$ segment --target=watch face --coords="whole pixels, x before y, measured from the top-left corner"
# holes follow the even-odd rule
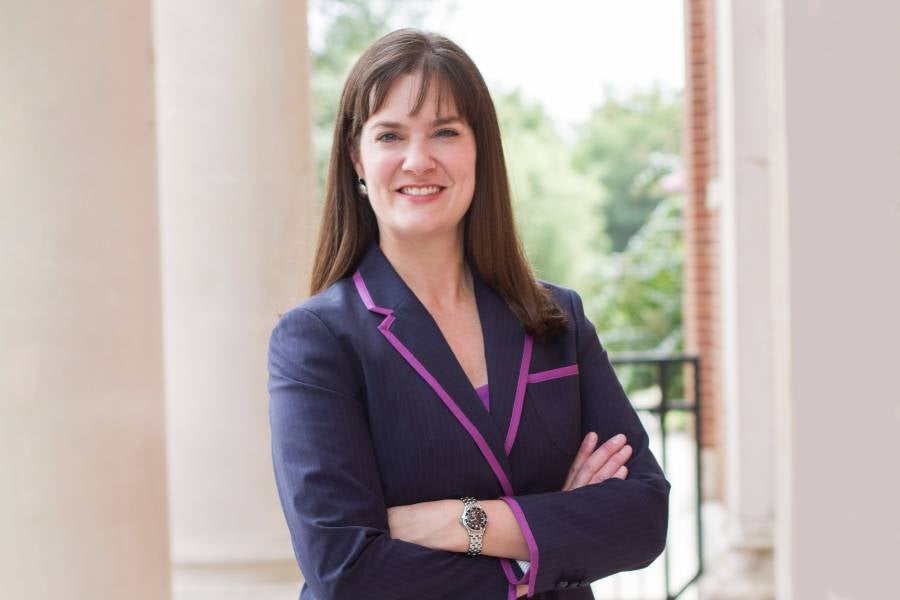
[[[485,528],[487,521],[487,513],[482,509],[477,507],[473,507],[466,511],[465,523],[468,528],[479,531]]]

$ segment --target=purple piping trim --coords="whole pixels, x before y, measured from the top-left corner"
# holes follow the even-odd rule
[[[510,560],[505,558],[500,560],[504,573],[505,574],[509,584],[508,591],[508,600],[515,600],[516,596],[516,587],[520,584],[525,583],[526,578],[528,577],[528,573],[523,574],[522,578],[516,580],[515,575],[512,569]]]
[[[511,584],[510,584],[508,589],[508,593],[507,600],[516,600],[516,586]]]
[[[366,307],[371,311],[386,315],[385,319],[377,326],[379,330],[391,344],[438,395],[445,405],[468,432],[487,461],[502,487],[504,494],[513,495],[513,489],[505,473],[485,440],[474,424],[470,421],[436,379],[390,330],[390,326],[395,319],[392,309],[375,306],[372,299],[358,270],[353,277],[358,291]]]
[[[490,402],[488,384],[483,385],[483,386],[476,388],[476,392],[482,401],[487,411],[490,412]]]
[[[388,316],[392,314],[392,309],[375,306],[370,294],[358,270],[353,276],[354,283],[359,294],[365,305],[368,310]]]
[[[536,576],[539,565],[539,553],[537,545],[530,527],[518,502],[513,497],[503,496],[500,499],[506,502],[512,511],[521,529],[526,541],[531,559],[529,568],[527,572],[528,578],[528,596],[533,596]]]
[[[527,572],[523,573],[523,575],[520,579],[516,580],[515,575],[512,569],[509,559],[504,559],[502,562],[502,566],[507,578],[508,582],[514,586],[520,584],[525,583],[528,576]]]
[[[530,374],[528,376],[527,383],[537,383],[550,380],[578,374],[579,371],[577,362],[575,364]]]
[[[526,335],[518,379],[516,392],[513,409],[505,442],[504,449],[507,455],[509,455],[516,437],[522,413],[525,391],[528,380],[528,372],[530,364],[533,346],[533,337],[530,335]]]
[[[530,529],[517,502],[510,497],[514,493],[510,482],[495,456],[481,434],[434,377],[390,330],[390,326],[396,319],[392,309],[376,306],[360,273],[357,269],[353,276],[355,286],[364,304],[369,311],[385,315],[385,319],[378,325],[378,329],[401,355],[432,388],[473,439],[497,478],[506,496],[502,497],[511,508],[522,529],[529,547],[529,553],[533,558],[528,572],[529,578],[529,596],[534,595],[534,581],[538,563],[537,547]],[[533,339],[529,334],[526,338],[520,371],[513,414],[514,423],[508,437],[510,448],[514,439],[522,409],[522,405],[532,350]],[[516,580],[508,559],[500,558],[501,564],[509,582]],[[508,600],[515,600],[515,588],[518,583],[510,583],[508,591]]]

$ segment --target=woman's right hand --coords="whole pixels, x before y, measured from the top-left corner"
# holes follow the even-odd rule
[[[585,437],[570,468],[562,491],[573,490],[588,484],[598,483],[610,478],[626,479],[628,470],[625,464],[631,455],[632,449],[626,442],[625,436],[621,434],[612,437],[599,447],[595,449],[599,438],[595,432],[589,432]]]

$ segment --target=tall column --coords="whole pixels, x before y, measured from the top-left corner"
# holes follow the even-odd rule
[[[0,352],[0,578],[0,597],[30,600],[120,598],[158,600],[170,597],[157,203],[150,1],[86,0],[78,3],[0,2]]]
[[[900,536],[900,485],[895,474],[900,453],[900,407],[897,377],[898,341],[900,337],[900,187],[896,178],[900,168],[900,77],[898,73],[900,6],[897,2],[802,2],[769,0],[768,27],[777,34],[770,48],[771,99],[776,135],[771,139],[773,228],[772,263],[776,316],[773,340],[776,410],[776,587],[779,600],[815,598],[883,598],[897,595],[896,561]]]
[[[313,170],[305,1],[242,2],[158,0],[155,4],[159,122],[161,216],[172,529],[176,585],[192,586],[210,570],[237,571],[251,577],[298,579],[288,532],[277,497],[272,470],[266,390],[266,355],[268,338],[277,316],[305,295],[315,226],[316,188]],[[272,564],[283,565],[281,576]]]
[[[705,598],[753,600],[772,597],[772,530],[774,522],[773,469],[773,366],[771,362],[771,341],[774,315],[770,297],[770,238],[767,81],[765,7],[763,3],[721,0],[716,5],[716,40],[719,169],[722,319],[722,393],[725,421],[725,464],[726,550],[723,555],[710,557],[711,568],[704,584]]]

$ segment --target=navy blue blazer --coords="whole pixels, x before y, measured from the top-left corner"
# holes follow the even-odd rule
[[[515,584],[527,582],[529,598],[576,600],[593,598],[588,583],[619,571],[643,568],[665,549],[669,485],[649,448],[647,435],[625,394],[576,292],[542,281],[571,318],[566,332],[541,344],[526,333],[503,299],[472,271],[489,377],[490,411],[486,409],[430,314],[398,275],[377,244],[372,244],[355,272],[283,314],[272,332],[269,350],[270,418],[275,479],[297,560],[306,579],[299,597],[304,600],[515,599]],[[518,520],[529,547],[530,566],[524,576],[513,560],[435,550],[389,537],[386,507],[463,496],[506,500]],[[601,441],[623,432],[633,449],[627,480],[614,479],[564,492],[560,491],[581,441],[588,431],[597,431]]]

